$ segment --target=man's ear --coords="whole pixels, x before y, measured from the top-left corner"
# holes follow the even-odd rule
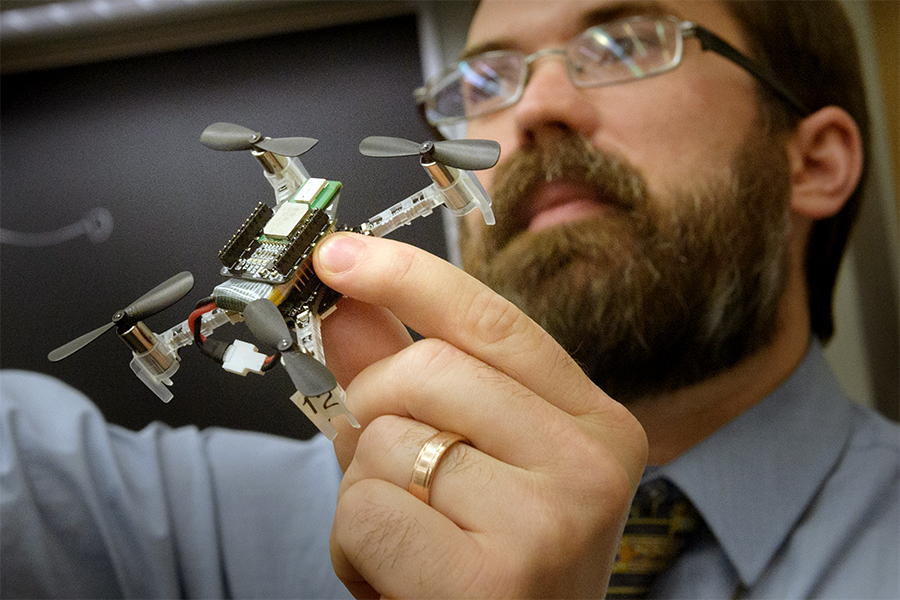
[[[795,214],[814,220],[828,218],[839,212],[860,181],[863,164],[863,148],[859,129],[853,118],[844,110],[835,106],[828,106],[817,111],[800,122],[788,143],[788,154],[791,166],[791,179],[792,185],[791,208]]]

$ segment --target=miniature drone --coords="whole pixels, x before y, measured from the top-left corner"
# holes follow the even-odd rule
[[[478,207],[488,225],[494,222],[490,198],[471,171],[490,168],[499,160],[500,144],[487,140],[442,141],[419,143],[393,137],[368,137],[359,144],[361,154],[372,157],[417,156],[433,183],[353,228],[336,226],[337,209],[342,183],[311,177],[298,157],[310,150],[318,140],[303,137],[271,138],[242,126],[217,122],[204,129],[200,141],[210,149],[225,151],[248,151],[263,165],[263,173],[275,192],[275,206],[260,202],[219,253],[225,281],[214,288],[211,295],[199,301],[188,319],[157,335],[142,322],[176,303],[193,289],[193,275],[185,271],[164,282],[114,314],[110,322],[52,351],[47,358],[55,362],[70,356],[113,327],[132,351],[131,370],[165,403],[173,398],[171,378],[180,365],[179,349],[192,344],[227,371],[244,376],[251,371],[261,375],[280,364],[286,369],[297,391],[290,398],[329,440],[337,434],[330,420],[342,414],[357,428],[358,422],[345,406],[345,392],[326,366],[319,323],[333,311],[340,295],[320,282],[312,267],[311,254],[321,238],[339,229],[381,237],[442,205],[459,217]],[[210,337],[218,326],[244,321],[256,340],[274,351],[270,356],[242,339],[227,343]]]

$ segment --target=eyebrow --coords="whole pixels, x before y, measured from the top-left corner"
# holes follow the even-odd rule
[[[623,18],[641,15],[660,16],[673,14],[673,10],[665,7],[655,0],[639,1],[624,1],[597,7],[587,10],[575,21],[578,25],[578,30],[573,36],[591,27]],[[458,61],[464,61],[474,56],[493,51],[521,49],[519,44],[512,37],[503,37],[478,44],[465,49],[459,56]]]
[[[622,2],[595,8],[584,13],[579,19],[580,31],[586,30],[590,27],[599,25],[624,18],[643,15],[656,17],[673,15],[674,11],[658,2],[653,0],[641,1]]]
[[[458,61],[462,62],[475,56],[489,52],[501,50],[509,50],[518,49],[518,44],[511,38],[499,38],[486,42],[464,49],[462,53],[458,56]]]

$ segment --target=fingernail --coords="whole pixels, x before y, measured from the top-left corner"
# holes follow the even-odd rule
[[[329,236],[321,242],[318,251],[318,258],[321,266],[332,273],[338,273],[350,270],[356,265],[362,255],[364,248],[364,244],[354,236],[338,234]]]

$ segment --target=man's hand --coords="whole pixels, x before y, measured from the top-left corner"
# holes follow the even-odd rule
[[[465,273],[426,252],[389,240],[339,233],[324,240],[315,254],[315,268],[323,282],[347,296],[323,326],[329,366],[347,389],[347,403],[363,427],[359,431],[337,423],[336,453],[344,472],[332,534],[332,556],[336,573],[355,596],[399,597],[603,597],[623,524],[647,457],[646,437],[631,413],[597,389],[555,341],[517,308]],[[470,441],[450,448],[434,475],[429,506],[406,491],[416,457],[426,440],[438,431],[456,432]],[[401,322],[425,337],[413,344]]]

